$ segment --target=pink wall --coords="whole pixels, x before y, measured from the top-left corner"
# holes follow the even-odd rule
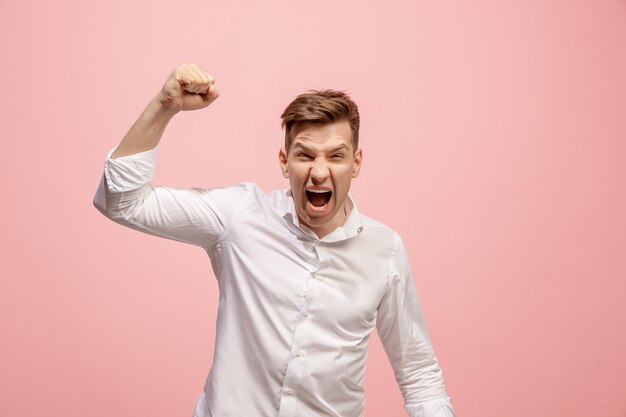
[[[0,1],[0,44],[2,60],[0,83],[0,169],[2,249],[0,253],[0,416],[190,416],[212,359],[217,289],[206,255],[199,249],[122,228],[101,216],[91,204],[107,150],[116,145],[176,64],[193,61],[213,73],[223,95],[209,110],[176,116],[162,142],[156,183],[178,186],[212,186],[253,179],[265,188],[286,187],[275,158],[282,139],[279,115],[291,97],[308,88],[331,87],[348,90],[361,106],[364,168],[352,191],[362,211],[398,229],[406,240],[433,340],[459,417],[626,416],[626,218],[626,4],[622,1],[404,1],[247,1],[24,2]],[[404,417],[401,397],[377,336],[370,347],[366,384],[367,416]]]

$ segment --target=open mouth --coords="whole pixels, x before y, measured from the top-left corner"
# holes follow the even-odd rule
[[[309,202],[315,207],[319,207],[320,208],[325,206],[329,201],[332,195],[332,191],[328,190],[306,190],[307,197]]]

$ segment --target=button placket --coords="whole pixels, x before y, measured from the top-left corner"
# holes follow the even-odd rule
[[[291,411],[297,401],[297,389],[303,376],[305,362],[303,362],[305,352],[300,346],[300,339],[305,336],[302,326],[307,326],[301,321],[312,316],[309,310],[308,311],[310,294],[309,281],[311,270],[317,267],[318,260],[316,259],[308,265],[307,271],[303,281],[303,289],[297,297],[297,318],[294,329],[294,333],[292,341],[292,349],[283,380],[283,393],[284,397],[279,410],[279,417],[285,416],[291,416]]]

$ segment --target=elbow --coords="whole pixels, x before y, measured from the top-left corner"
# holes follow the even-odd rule
[[[106,186],[105,181],[104,175],[103,175],[100,182],[93,199],[93,204],[95,208],[103,214],[108,217],[107,202],[105,187]]]
[[[121,216],[120,210],[116,209],[117,205],[114,198],[108,190],[105,177],[103,174],[99,185],[93,198],[93,206],[101,213],[106,217],[114,221]]]
[[[93,198],[93,206],[106,217],[118,223],[126,224],[130,222],[136,211],[140,209],[144,200],[154,189],[148,184],[135,190],[127,191],[114,192],[109,189],[105,176],[103,175],[97,190]]]
[[[94,197],[93,202],[92,202],[94,207],[101,213],[106,216],[109,217],[109,213],[108,213],[106,205],[106,201],[102,200],[97,193]]]

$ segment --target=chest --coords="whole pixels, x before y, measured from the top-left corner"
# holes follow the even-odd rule
[[[234,303],[243,300],[252,308],[296,320],[302,315],[313,316],[318,324],[347,331],[359,329],[370,329],[374,326],[378,304],[385,292],[389,265],[389,251],[377,240],[358,236],[337,242],[316,241],[289,231],[283,223],[273,220],[262,222],[240,223],[231,231],[229,237],[214,247],[213,261],[221,292]]]

